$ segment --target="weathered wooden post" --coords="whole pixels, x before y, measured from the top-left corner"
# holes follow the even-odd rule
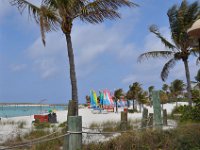
[[[67,122],[68,128],[68,132],[71,134],[67,136],[64,138],[65,142],[64,140],[63,150],[81,150],[82,148],[82,132],[81,134],[82,130],[82,116],[68,116],[68,120]],[[71,132],[73,133],[70,133]]]
[[[162,124],[161,111],[160,98],[159,94],[160,96],[160,91],[152,91],[153,106],[154,113],[154,117],[153,117],[154,119],[154,123],[156,127],[156,128],[161,129],[162,128]]]
[[[127,112],[123,111],[122,113],[121,111],[121,130],[123,131],[127,130],[127,122],[128,124]]]
[[[142,120],[141,127],[143,128],[147,126],[148,118],[148,109],[144,107],[142,115]]]
[[[148,124],[149,128],[153,128],[153,113],[149,113],[149,119]]]
[[[167,110],[165,108],[163,111],[163,125],[166,125],[166,127],[168,123],[167,122]]]

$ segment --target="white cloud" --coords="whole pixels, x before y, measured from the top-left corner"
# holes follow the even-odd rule
[[[125,77],[122,81],[122,83],[129,84],[134,83],[132,82],[136,82],[136,78],[135,75],[129,75]]]
[[[27,66],[26,64],[12,64],[11,66],[10,64],[10,69],[14,72],[20,71],[25,69]]]
[[[105,55],[107,52],[111,52],[117,55],[121,59],[127,57],[128,54],[130,56],[134,54],[130,51],[133,50],[133,44],[128,44],[126,46],[126,39],[128,38],[134,24],[135,20],[129,18],[134,18],[135,14],[128,14],[123,21],[119,20],[112,25],[108,26],[104,24],[94,25],[76,22],[74,24],[72,35],[72,40],[75,56],[75,61],[76,67],[79,73],[82,74],[78,76],[85,76],[92,72],[97,66],[96,59],[103,54]],[[41,58],[44,58],[48,60],[49,56],[57,60],[61,58],[66,61],[67,57],[67,50],[65,38],[61,31],[57,33],[51,33],[46,35],[46,47],[43,46],[40,37],[31,45],[30,45],[28,49],[30,58],[36,61]],[[127,26],[126,32],[122,33],[124,30],[123,25]],[[44,71],[43,69],[39,71]],[[58,68],[55,70],[59,70]]]
[[[36,69],[40,71],[41,75],[42,78],[45,79],[55,75],[57,72],[58,71],[57,68],[56,60],[48,58],[49,59],[45,59],[37,60],[34,62],[35,68]]]

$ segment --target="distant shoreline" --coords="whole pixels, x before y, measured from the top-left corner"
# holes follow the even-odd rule
[[[0,106],[67,106],[67,104],[48,104],[34,103],[0,103]]]

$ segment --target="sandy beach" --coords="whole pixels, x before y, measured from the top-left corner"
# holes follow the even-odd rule
[[[18,134],[23,134],[28,132],[32,130],[34,127],[32,123],[33,119],[34,121],[34,116],[32,115],[30,116],[24,116],[8,118],[1,118],[0,125],[0,143],[2,143],[7,139],[17,135]],[[83,108],[79,109],[79,115],[82,116],[82,126],[84,127],[88,127],[93,123],[100,123],[110,121],[120,121],[120,112],[123,111],[123,108],[119,108],[119,109],[118,113],[113,112],[109,112],[105,114],[96,114],[92,113],[91,109],[86,108]],[[61,123],[65,122],[67,119],[67,110],[63,111],[58,111],[56,112],[57,116],[57,120],[59,122],[55,124],[58,125]],[[134,120],[139,119],[141,119],[142,115],[142,113],[128,113],[128,119]],[[167,113],[170,114],[172,110],[175,106],[177,104],[173,103],[169,103],[171,104],[165,104],[163,108],[166,109],[167,109]],[[22,121],[26,123],[22,129],[18,128],[19,124],[16,123],[22,122]],[[151,107],[147,106],[149,112],[153,112],[153,107]],[[186,103],[182,102],[177,105],[184,105],[188,103]]]

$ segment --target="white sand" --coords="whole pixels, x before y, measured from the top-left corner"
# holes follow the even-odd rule
[[[25,116],[9,118],[1,118],[0,125],[0,143],[4,142],[7,139],[17,135],[18,134],[23,134],[32,130],[33,127],[32,122],[34,120],[34,116],[33,115],[31,116]],[[82,126],[85,127],[90,127],[88,126],[92,123],[100,123],[108,121],[120,121],[120,112],[124,109],[120,108],[118,113],[110,112],[106,113],[108,114],[93,114],[90,109],[86,108],[81,108],[83,109],[79,109],[79,115],[82,116]],[[67,119],[67,111],[56,111],[58,123],[57,125],[66,121]],[[128,119],[133,119],[131,120],[137,119],[141,119],[142,115],[142,113],[135,113],[131,114],[129,113],[128,115]],[[175,106],[175,103],[170,103],[172,104],[166,104],[164,105],[164,109],[167,109],[167,112],[170,113]],[[21,121],[27,122],[23,129],[19,129],[17,124],[12,124],[13,120],[15,123]],[[149,111],[149,112],[153,112],[153,107],[147,107]],[[183,105],[188,103],[179,103],[180,106],[180,104]]]

